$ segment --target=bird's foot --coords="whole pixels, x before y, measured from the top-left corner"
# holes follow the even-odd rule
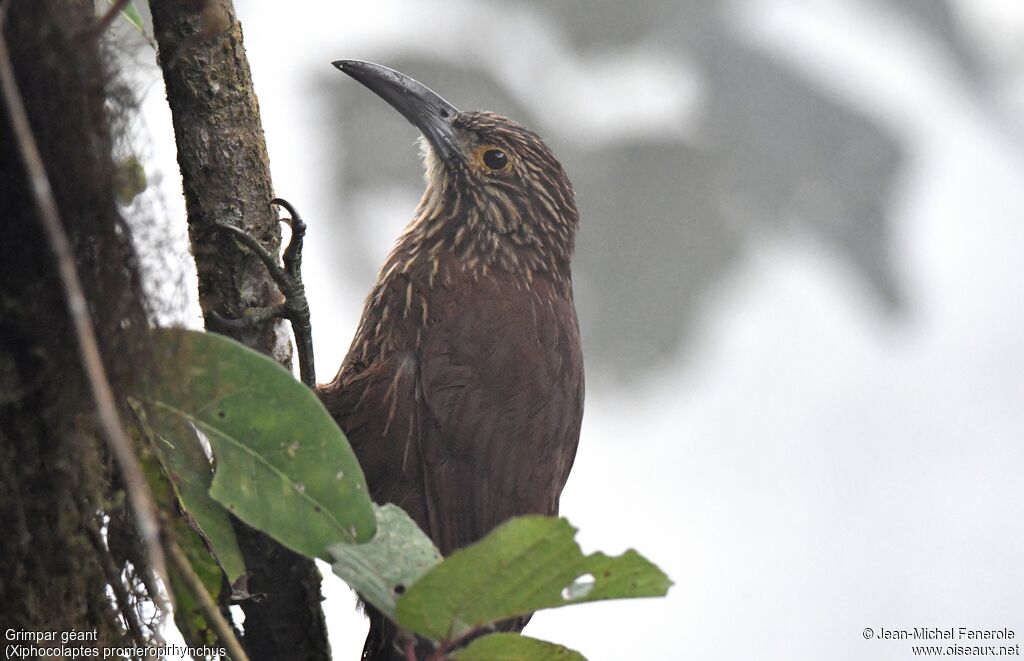
[[[314,366],[310,312],[301,275],[302,247],[307,226],[295,208],[284,199],[275,198],[270,203],[288,210],[290,218],[279,219],[291,226],[291,236],[282,256],[282,264],[278,263],[277,256],[268,251],[252,234],[240,228],[224,223],[213,223],[215,230],[228,232],[240,243],[254,253],[263,263],[284,297],[284,302],[276,305],[246,309],[240,318],[227,318],[214,312],[210,315],[218,326],[227,329],[247,328],[274,318],[284,318],[290,321],[294,331],[301,381],[311,388],[316,384]]]

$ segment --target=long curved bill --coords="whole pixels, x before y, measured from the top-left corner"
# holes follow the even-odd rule
[[[437,94],[411,77],[386,67],[373,63],[355,60],[337,60],[333,65],[368,88],[387,102],[423,133],[442,159],[449,160],[461,153],[456,142],[452,121],[459,111]]]

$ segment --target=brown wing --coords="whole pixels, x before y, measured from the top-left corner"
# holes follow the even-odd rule
[[[472,542],[509,517],[529,513],[554,514],[578,445],[583,403],[583,375],[577,323],[571,297],[518,289],[500,281],[470,284],[461,295],[448,298],[448,307],[433,316],[419,355],[419,376],[422,404],[418,419],[418,439],[430,533],[444,554]]]
[[[417,432],[419,426],[416,417],[419,413],[415,395],[419,370],[415,349],[411,347],[394,352],[376,352],[365,363],[363,356],[349,354],[335,382],[320,387],[320,397],[347,437],[364,471],[372,498],[379,503],[395,503],[404,508],[423,529],[428,530]]]
[[[531,292],[493,283],[466,283],[443,298],[447,304],[430,307],[427,326],[398,328],[391,339],[365,350],[360,332],[336,379],[318,390],[322,400],[345,432],[363,468],[374,500],[399,504],[429,533],[444,555],[479,538],[510,516],[528,513],[557,514],[558,499],[574,459],[579,436],[583,402],[583,375],[577,323],[571,298],[536,288]],[[405,658],[396,648],[397,630],[381,615],[367,606],[371,624],[362,658],[395,659]],[[521,630],[529,615],[501,624],[501,630]],[[422,318],[423,308],[401,319],[404,326]],[[362,332],[375,317],[364,312]]]
[[[440,297],[445,303],[430,307],[427,327],[404,329],[400,337],[419,340],[419,345],[392,347],[361,357],[355,344],[336,380],[320,389],[321,398],[344,430],[364,470],[374,501],[398,503],[427,531],[444,554],[476,540],[510,516],[528,513],[554,514],[578,444],[583,402],[583,376],[577,323],[571,298],[540,289],[528,291],[504,283],[487,280],[464,283]]]

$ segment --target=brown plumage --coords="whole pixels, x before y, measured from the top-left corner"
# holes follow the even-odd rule
[[[382,96],[424,131],[427,188],[414,217],[388,257],[368,298],[351,348],[334,380],[320,387],[321,399],[346,433],[364,469],[372,496],[378,503],[393,502],[407,511],[446,555],[477,540],[509,517],[528,513],[557,514],[559,497],[575,457],[583,409],[583,365],[573,298],[570,265],[578,219],[573,190],[563,168],[536,134],[501,116],[485,112],[460,112],[411,79],[376,65],[347,61],[335,64]],[[363,659],[399,659],[394,630],[371,612],[371,629]],[[521,628],[528,617],[508,627]]]

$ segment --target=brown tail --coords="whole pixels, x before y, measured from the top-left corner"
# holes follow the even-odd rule
[[[378,611],[366,604],[366,613],[370,622],[370,627],[361,656],[361,661],[406,661],[407,658],[402,648],[404,644],[400,641],[398,629]]]

